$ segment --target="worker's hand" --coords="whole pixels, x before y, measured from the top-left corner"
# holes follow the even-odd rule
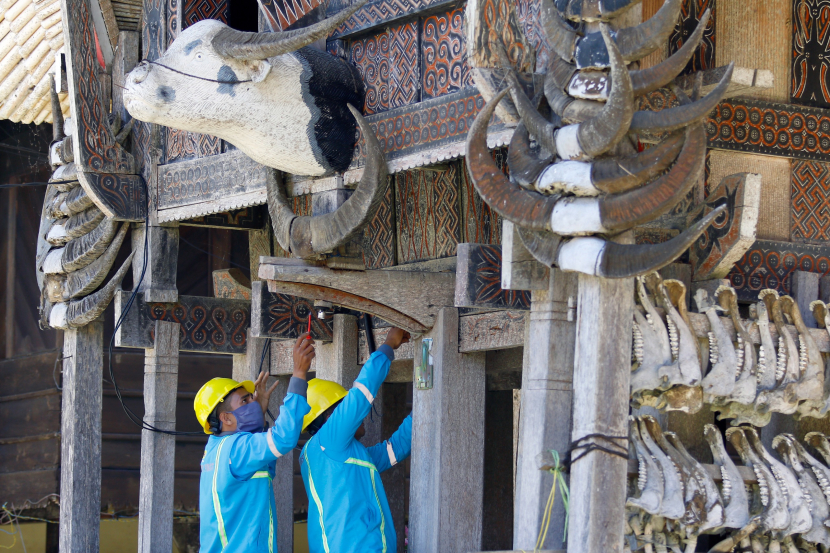
[[[305,333],[298,338],[293,347],[293,359],[294,367],[293,376],[305,380],[307,371],[309,370],[311,363],[315,356],[314,342],[309,333]]]
[[[399,348],[402,344],[409,342],[410,338],[409,332],[403,330],[395,327],[390,330],[387,335],[386,339],[384,343],[391,347],[395,350]]]
[[[255,387],[254,400],[259,403],[264,414],[268,407],[270,396],[277,386],[280,380],[275,380],[271,387],[267,387],[267,383],[268,373],[265,371],[261,371],[254,383]]]

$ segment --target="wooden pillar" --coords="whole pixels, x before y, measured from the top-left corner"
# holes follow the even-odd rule
[[[173,550],[173,509],[175,466],[175,436],[142,429],[140,481],[138,553],[153,553]],[[145,350],[144,389],[145,413],[143,421],[161,430],[175,430],[175,423],[178,371],[180,325],[173,322],[155,321],[154,348]]]
[[[553,480],[552,474],[540,470],[535,457],[544,451],[554,449],[564,455],[570,444],[574,349],[576,326],[577,275],[552,269],[547,290],[532,290],[530,317],[525,332],[522,383],[514,512],[513,549],[534,549]],[[561,548],[565,521],[564,505],[559,497],[553,511],[547,540],[541,549]]]
[[[139,54],[139,33],[132,31],[120,31],[118,37],[118,48],[116,49],[112,72],[112,80],[113,84],[112,91],[112,111],[120,115],[123,124],[129,120],[129,115],[124,106],[123,99],[123,90],[121,87],[125,87],[126,75],[137,65]]]
[[[151,219],[148,227],[141,223],[134,225],[132,235],[132,247],[135,254],[133,262],[133,282],[137,284],[141,280],[140,290],[146,302],[164,302],[169,303],[176,302],[178,298],[176,283],[179,240],[179,232],[178,223],[166,223],[162,226]],[[147,265],[142,281],[141,277],[144,263],[144,253],[145,233],[148,233]]]
[[[627,480],[627,448],[632,322],[634,303],[633,279],[605,279],[580,274],[578,278],[578,307],[573,382],[573,422],[572,441],[578,441],[593,433],[624,438],[610,442],[593,438],[579,443],[597,442],[608,448],[621,450],[623,457],[593,450],[570,467],[570,514],[567,547],[569,551],[584,553],[617,553],[622,552]],[[580,453],[572,450],[572,459]],[[613,442],[623,445],[615,448]]]
[[[413,426],[410,483],[409,550],[413,553],[463,552],[480,550],[482,532],[485,390],[485,353],[461,354],[458,350],[458,311],[454,308],[441,308],[435,326],[426,336],[432,338],[433,378],[432,389],[415,389],[413,395]],[[421,363],[421,339],[415,342],[415,366]]]
[[[103,323],[97,320],[82,328],[64,331],[63,385],[61,411],[61,475],[60,494],[61,500],[59,538],[61,553],[99,550],[99,533],[101,502],[101,427],[103,348]]]
[[[800,271],[795,271],[791,277],[791,281],[792,295],[798,306],[806,326],[813,328],[817,328],[817,323],[811,313],[810,304],[813,301],[819,299],[819,283],[821,276],[819,273]]]
[[[316,376],[319,378],[336,382],[349,389],[359,374],[360,367],[358,363],[358,331],[357,318],[351,315],[343,314],[335,314],[333,322],[333,339],[331,343],[321,344],[317,347]]]

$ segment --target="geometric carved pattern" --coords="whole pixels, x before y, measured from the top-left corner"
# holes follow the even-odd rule
[[[472,57],[471,66],[487,68],[498,67],[505,61],[499,59],[499,46],[503,48],[510,64],[519,72],[534,72],[534,49],[525,37],[524,27],[520,21],[515,8],[515,0],[469,0],[475,3],[474,9],[468,9],[467,14],[474,13],[474,21],[467,17],[464,24],[473,42],[471,52]]]
[[[830,0],[794,0],[793,13],[792,79],[791,90],[791,100],[795,103],[825,108],[830,107],[830,57],[830,34],[828,24],[830,20]]]
[[[362,246],[364,263],[367,269],[378,269],[396,265],[395,226],[395,215],[394,186],[390,175],[387,190],[383,200],[363,231]]]
[[[168,163],[209,156],[221,153],[221,140],[217,137],[166,127],[167,132],[166,151],[166,163]]]
[[[501,244],[502,219],[487,203],[482,200],[475,188],[464,166],[463,161],[453,162],[460,164],[459,173],[461,177],[462,207],[464,233],[463,242],[482,244]],[[501,158],[506,158],[506,149],[499,149],[492,152],[497,161]]]
[[[465,86],[473,85],[466,57],[467,53],[463,24],[465,9],[459,8],[449,12],[431,16],[424,19],[421,41],[422,53],[423,94],[426,99],[458,91]]]
[[[206,19],[215,19],[227,24],[229,12],[229,4],[228,0],[184,0],[184,20],[182,28],[186,28],[193,24]]]
[[[252,297],[255,317],[258,313],[258,320],[252,320],[252,329],[257,336],[288,340],[295,339],[308,330],[309,315],[314,313],[313,302],[306,299],[284,294],[269,293],[263,282],[254,282]],[[333,334],[333,318],[321,319],[311,316],[311,334],[313,339],[321,341],[331,341]]]
[[[830,112],[821,109],[746,99],[728,99],[721,102],[709,117],[706,126],[710,147],[721,149],[788,157],[800,159],[830,161]]]
[[[388,53],[389,47],[389,34],[385,31],[379,34],[371,36],[361,40],[356,40],[352,42],[350,50],[350,60],[356,66],[364,84],[365,92],[365,101],[362,112],[367,115],[382,112],[389,109],[388,85],[389,65]]]
[[[398,263],[402,264],[431,259],[454,256],[461,236],[459,209],[459,185],[461,164],[455,163],[442,170],[412,170],[394,174],[395,187]]]
[[[791,211],[792,216],[791,239],[802,241],[825,241],[830,240],[830,164],[810,161],[795,161],[792,168]]]
[[[757,301],[760,290],[767,288],[775,289],[781,294],[791,294],[791,276],[794,271],[816,272],[824,276],[830,274],[830,247],[805,244],[759,240],[754,243],[729,274],[728,278],[738,293],[738,298],[743,301]]]
[[[459,259],[456,274],[456,305],[466,307],[529,310],[531,297],[530,291],[522,291],[503,289],[501,285],[502,267],[502,245],[489,245],[473,243],[464,243],[458,249]]]
[[[322,3],[321,0],[260,0],[261,12],[264,14],[272,31],[282,31],[303,17]]]
[[[700,70],[713,69],[715,65],[715,0],[683,0],[680,19],[669,39],[669,55],[673,54],[683,46],[697,27],[700,19],[707,9],[710,10],[710,17],[703,34],[702,40],[682,74],[692,73]]]
[[[426,8],[455,4],[456,0],[378,0],[369,3],[357,11],[332,34],[328,38],[336,38],[353,33],[357,31],[377,26],[387,21],[409,14],[420,11]]]
[[[541,7],[541,0],[515,0],[516,13],[521,24],[525,35],[531,48],[535,50],[536,58],[536,66],[541,73],[548,65],[550,60],[551,52],[549,44],[542,28],[540,11]]]
[[[387,110],[415,103],[420,100],[420,71],[419,54],[418,21],[390,27],[388,31],[389,35],[388,64],[388,95],[389,101]]]

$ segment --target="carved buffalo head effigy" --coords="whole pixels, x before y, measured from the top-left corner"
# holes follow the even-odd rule
[[[229,141],[257,162],[292,174],[318,176],[346,170],[351,160],[354,146],[355,124],[346,104],[363,106],[363,84],[355,67],[334,56],[305,47],[329,34],[367,1],[361,0],[332,17],[305,28],[275,33],[257,33],[237,31],[216,20],[203,20],[185,29],[158,60],[141,62],[127,77],[124,98],[126,108],[135,119],[188,131],[210,134]]]
[[[705,14],[690,39],[668,59],[648,69],[632,70],[627,66],[663,46],[677,21],[683,0],[668,0],[652,18],[634,27],[611,28],[636,0],[554,0],[542,0],[542,27],[555,54],[544,78],[544,98],[551,113],[547,117],[526,94],[511,68],[505,67],[508,87],[492,98],[477,117],[468,134],[466,165],[481,197],[502,216],[515,224],[526,248],[544,264],[612,279],[645,274],[670,263],[686,250],[723,209],[716,209],[675,238],[659,245],[630,245],[613,242],[606,238],[652,221],[670,211],[697,183],[705,163],[706,137],[703,120],[725,94],[732,72],[731,64],[719,85],[705,97],[692,100],[676,89],[681,105],[658,112],[635,111],[635,98],[669,84],[685,67],[701,39],[710,14]],[[509,93],[521,120],[509,147],[510,180],[497,168],[486,146],[486,130],[497,104]],[[635,146],[637,133],[665,133],[666,137],[657,145],[640,153]],[[541,148],[531,149],[531,135]]]

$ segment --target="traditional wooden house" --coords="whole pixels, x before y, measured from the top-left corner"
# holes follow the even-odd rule
[[[138,513],[140,551],[196,548],[198,465],[205,438],[160,432],[197,430],[190,403],[202,382],[218,374],[246,380],[266,368],[284,392],[291,373],[290,346],[314,314],[315,375],[350,386],[373,346],[395,325],[418,338],[399,352],[367,423],[367,444],[386,438],[411,409],[414,421],[412,458],[382,475],[398,536],[397,551],[568,550],[576,552],[698,550],[812,550],[829,547],[825,415],[830,405],[823,361],[830,350],[828,232],[830,124],[824,23],[830,7],[813,0],[505,0],[247,1],[0,1],[0,119],[53,123],[52,174],[8,170],[2,182],[50,180],[45,192],[0,189],[7,220],[3,373],[9,385],[0,397],[5,430],[0,431],[0,499],[15,513],[59,520],[50,534],[63,551],[96,551],[101,514]],[[283,458],[275,479],[279,550],[290,550],[308,505],[295,459]],[[556,480],[571,486],[566,537],[566,509],[552,488]]]

